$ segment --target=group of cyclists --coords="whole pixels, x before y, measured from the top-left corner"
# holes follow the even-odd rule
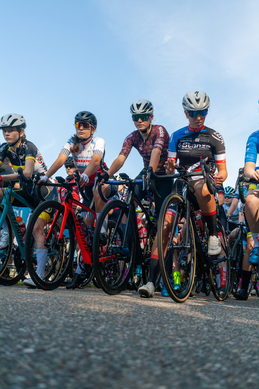
[[[56,188],[48,185],[54,178],[55,173],[64,165],[68,176],[72,176],[75,169],[79,171],[80,177],[79,185],[84,189],[89,201],[84,203],[88,208],[93,204],[97,219],[106,203],[105,199],[111,199],[117,195],[118,187],[108,182],[123,166],[133,146],[143,158],[143,165],[137,178],[143,177],[150,166],[157,175],[172,175],[178,167],[200,171],[200,159],[205,160],[213,182],[214,194],[211,194],[203,178],[198,175],[189,178],[189,186],[199,206],[200,211],[208,229],[208,255],[214,257],[219,256],[221,252],[221,241],[217,228],[217,217],[221,218],[226,229],[234,231],[241,210],[238,195],[233,187],[222,188],[227,176],[225,143],[221,134],[205,125],[205,121],[209,111],[210,99],[205,92],[197,90],[187,93],[183,98],[182,105],[188,124],[170,135],[164,127],[153,123],[154,107],[150,101],[142,99],[134,101],[130,107],[131,116],[136,129],[126,137],[118,156],[108,168],[105,162],[105,141],[96,135],[97,119],[93,113],[86,111],[77,113],[74,120],[75,132],[65,143],[53,164],[48,169],[38,148],[25,137],[26,121],[22,115],[8,114],[1,118],[0,125],[5,141],[0,148],[0,202],[4,194],[4,183],[10,181],[17,182],[18,178],[17,169],[22,166],[24,176],[31,180],[35,174],[39,173],[39,184],[44,182],[43,198],[50,200],[58,200],[58,192]],[[245,217],[249,242],[249,254],[243,262],[241,289],[234,294],[237,299],[245,301],[248,297],[247,291],[253,265],[258,264],[259,204],[259,186],[250,184],[245,203]],[[44,228],[50,217],[47,211],[41,214],[36,223],[33,232],[36,245],[37,273],[43,279],[48,250],[44,245]],[[248,139],[245,156],[244,172],[245,176],[259,182],[259,172],[256,168],[256,160],[259,149],[259,131],[255,131]],[[148,282],[137,290],[141,297],[153,297],[155,292],[155,284],[159,271],[159,258],[156,237],[153,243],[149,267]],[[158,193],[154,193],[155,212],[157,219],[164,199],[175,189],[175,182],[169,179],[157,184]],[[40,202],[36,189],[33,196],[28,196],[28,188],[33,189],[32,183],[25,188],[13,188],[35,208]],[[79,286],[81,281],[82,265],[79,261],[71,283],[67,286],[69,290]],[[4,221],[0,238],[0,250],[5,248],[9,238]],[[145,198],[147,189],[139,186],[135,190],[140,200]],[[85,225],[90,226],[94,223],[93,216],[89,213],[84,216]],[[37,287],[31,278],[25,278],[23,282],[27,287]],[[94,184],[97,172],[101,172],[101,179],[98,186],[94,189]],[[107,227],[104,222],[101,238],[105,244]],[[175,288],[180,286],[180,274],[176,274]],[[79,192],[75,189],[73,196],[80,199]],[[14,199],[13,206],[23,206]],[[224,279],[224,266],[220,275]]]

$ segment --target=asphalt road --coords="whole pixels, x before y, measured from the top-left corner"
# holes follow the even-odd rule
[[[120,388],[162,389],[177,388],[207,388],[218,389],[231,388],[259,388],[259,297],[251,297],[248,301],[242,302],[230,297],[226,302],[218,303],[213,296],[196,295],[183,304],[176,304],[169,298],[162,298],[159,292],[151,299],[141,299],[136,292],[127,291],[117,296],[109,296],[94,287],[81,290],[69,291],[63,288],[50,292],[39,290],[30,290],[22,286],[8,287],[1,286],[0,347],[0,388],[4,389],[95,388],[115,389]]]

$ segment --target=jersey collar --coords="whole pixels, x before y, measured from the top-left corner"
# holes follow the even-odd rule
[[[189,126],[188,125],[188,129],[192,132],[196,132],[194,133],[202,131],[205,127],[203,124],[202,128],[197,130],[198,129],[194,129]]]

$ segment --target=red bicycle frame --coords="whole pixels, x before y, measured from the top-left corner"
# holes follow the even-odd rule
[[[96,223],[96,212],[90,209],[86,206],[73,198],[66,199],[61,203],[64,207],[64,214],[61,225],[58,241],[60,242],[62,241],[66,223],[69,213],[72,215],[75,225],[75,235],[81,251],[83,262],[93,266],[90,249],[88,246],[86,240],[79,222],[74,212],[73,204],[79,206],[88,212],[90,212],[94,217],[94,228]],[[58,218],[60,213],[57,212],[54,218],[51,226],[49,230],[46,239],[47,241],[51,233],[52,229],[56,222]]]

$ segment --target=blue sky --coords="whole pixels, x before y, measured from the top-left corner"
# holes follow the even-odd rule
[[[98,122],[96,135],[104,138],[106,143],[106,161],[108,165],[117,157],[125,137],[135,129],[129,111],[130,104],[136,99],[145,98],[152,101],[155,107],[154,124],[163,124],[170,134],[187,124],[181,105],[182,97],[186,92],[196,89],[205,90],[211,99],[211,108],[205,124],[223,134],[227,151],[227,166],[229,174],[226,184],[234,185],[239,167],[243,166],[245,145],[249,134],[258,129],[259,115],[259,80],[258,73],[259,53],[258,48],[259,26],[258,22],[259,2],[255,0],[203,1],[188,0],[181,2],[174,0],[147,1],[95,0],[52,1],[22,0],[0,0],[1,10],[1,63],[0,116],[11,112],[23,114],[27,122],[26,137],[38,146],[49,168],[54,161],[68,137],[74,133],[73,121],[76,113],[82,110],[89,110],[96,115]],[[122,170],[134,177],[142,169],[142,160],[133,149]],[[66,173],[61,169],[58,175]],[[0,142],[4,141],[1,133]]]

